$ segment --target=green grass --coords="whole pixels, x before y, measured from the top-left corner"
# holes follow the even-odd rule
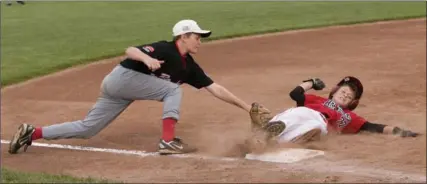
[[[121,54],[127,46],[140,44],[158,40],[171,38],[171,28],[176,21],[185,18],[195,19],[202,27],[213,31],[212,39],[216,39],[293,29],[316,27],[340,24],[348,24],[381,20],[402,19],[426,16],[426,2],[28,2],[25,6],[14,5],[9,7],[1,6],[1,79],[2,87],[38,76],[54,72],[74,65],[87,63],[102,58],[114,56]],[[81,179],[63,175],[58,176],[36,173],[25,173],[13,171],[1,168],[2,183],[54,182],[83,183],[106,182],[89,178]]]
[[[102,180],[90,178],[79,178],[63,175],[52,175],[44,173],[32,173],[16,171],[10,170],[5,168],[1,168],[1,183],[118,183],[114,181],[104,180]]]
[[[28,2],[27,5],[2,6],[1,33],[1,81],[3,86],[22,81],[37,76],[43,75],[78,64],[87,63],[98,59],[122,54],[127,46],[140,44],[158,40],[171,38],[171,29],[174,23],[180,19],[191,18],[199,22],[202,28],[208,28],[213,30],[213,39],[292,29],[323,26],[337,24],[346,24],[367,21],[426,16],[425,2]]]

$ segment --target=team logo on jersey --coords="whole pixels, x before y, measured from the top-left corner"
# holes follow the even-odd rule
[[[323,103],[324,106],[336,111],[341,115],[339,120],[336,122],[338,126],[338,128],[342,128],[348,125],[351,121],[351,117],[349,113],[344,112],[344,110],[337,104],[333,101],[333,100],[329,99]]]
[[[144,46],[143,49],[147,52],[153,52],[154,50],[155,49],[151,46]]]

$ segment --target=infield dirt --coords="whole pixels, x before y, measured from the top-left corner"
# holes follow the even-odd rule
[[[426,18],[402,21],[395,21],[297,31],[219,41],[205,44],[195,57],[199,63],[212,78],[249,103],[255,101],[263,104],[276,113],[295,105],[289,97],[289,92],[303,80],[312,77],[319,77],[325,81],[328,89],[314,93],[326,96],[330,88],[346,75],[356,76],[363,82],[365,90],[361,103],[355,112],[373,122],[399,126],[423,133],[417,138],[404,138],[366,133],[355,135],[334,135],[308,146],[326,151],[325,157],[311,159],[292,164],[275,164],[257,161],[243,160],[231,162],[188,158],[158,157],[140,157],[36,147],[30,147],[26,153],[15,155],[7,154],[7,145],[2,145],[2,166],[25,171],[42,171],[57,174],[99,177],[128,182],[315,182],[401,182],[420,181],[426,172]],[[123,57],[117,57],[86,66],[68,70],[3,89],[1,103],[1,140],[9,140],[19,125],[25,121],[38,126],[75,120],[83,118],[96,100],[101,80]],[[183,85],[184,91],[181,113],[182,118],[177,128],[177,135],[200,149],[199,155],[240,157],[243,153],[235,146],[242,143],[249,134],[250,125],[248,113],[216,99],[203,90],[199,91]],[[150,101],[139,101],[133,103],[118,119],[96,136],[88,140],[77,140],[39,141],[39,142],[134,150],[156,151],[160,136],[162,103]]]

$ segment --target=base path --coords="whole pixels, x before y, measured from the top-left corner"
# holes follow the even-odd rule
[[[182,107],[182,118],[177,128],[178,135],[201,150],[198,154],[207,157],[232,157],[232,160],[165,157],[147,157],[99,152],[32,146],[25,154],[9,155],[5,143],[1,152],[1,164],[7,168],[28,171],[40,171],[58,174],[99,177],[130,182],[320,182],[425,182],[422,178],[426,171],[426,82],[426,19],[405,20],[351,26],[343,26],[291,32],[213,42],[205,45],[195,57],[215,81],[225,86],[248,102],[258,101],[276,113],[294,104],[287,94],[303,80],[312,77],[321,77],[329,88],[316,94],[327,95],[330,88],[343,76],[352,75],[359,77],[365,86],[364,96],[356,112],[374,122],[402,126],[425,134],[415,138],[405,138],[365,133],[358,135],[330,136],[309,146],[326,152],[325,156],[288,164],[280,164],[242,159],[242,152],[237,145],[241,144],[248,135],[250,126],[248,114],[216,99],[203,90],[198,91],[184,85],[184,97]],[[83,118],[96,100],[101,80],[120,60],[116,58],[40,78],[2,89],[1,112],[1,140],[10,140],[20,123],[27,122],[40,126]],[[90,140],[77,140],[39,141],[43,143],[151,152],[155,152],[161,133],[161,116],[162,104],[155,102],[134,102],[114,123]]]

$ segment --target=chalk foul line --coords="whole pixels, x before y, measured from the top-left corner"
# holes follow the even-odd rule
[[[52,148],[65,149],[71,150],[88,151],[95,152],[112,153],[126,155],[133,155],[142,157],[153,156],[159,156],[161,155],[157,152],[150,152],[134,150],[115,149],[105,148],[88,147],[80,146],[67,145],[59,144],[55,144],[41,143],[33,142],[31,146],[42,147]],[[195,158],[211,160],[233,161],[239,160],[238,158],[216,157],[198,155],[190,154],[184,154],[180,155],[170,155],[168,156],[183,158]],[[11,142],[8,140],[1,140],[1,144],[8,144]]]
[[[272,164],[281,165],[289,169],[295,169],[304,171],[309,172],[318,172],[322,173],[326,172],[345,173],[350,173],[356,175],[368,177],[389,179],[394,180],[400,181],[404,181],[421,182],[426,183],[426,175],[407,173],[397,171],[381,169],[376,169],[359,166],[345,166],[323,160],[315,160],[317,161],[300,163],[298,162],[290,163],[286,163],[269,162]],[[56,144],[41,143],[33,142],[31,146],[63,149],[85,151],[95,152],[112,153],[124,155],[133,155],[141,157],[156,156],[160,156],[158,152],[150,152],[134,150],[115,149],[90,147],[68,145]],[[183,154],[181,155],[169,155],[168,157],[186,158],[211,160],[220,161],[242,161],[247,159],[242,158],[222,157],[205,156],[201,155],[191,154]],[[8,144],[11,142],[8,140],[1,140],[1,144]]]

